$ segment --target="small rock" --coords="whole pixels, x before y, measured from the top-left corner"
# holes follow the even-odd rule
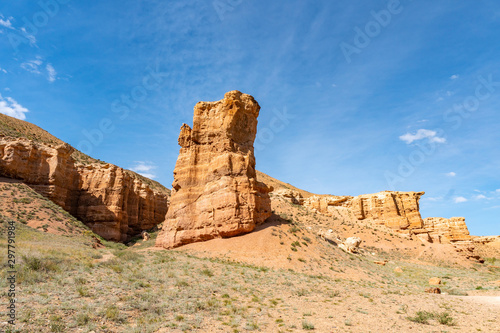
[[[429,279],[429,285],[440,285],[441,283],[441,279],[436,277],[432,277],[434,278]]]
[[[440,288],[434,287],[430,287],[432,288],[428,288],[424,291],[428,293],[441,294],[441,292]]]
[[[394,272],[399,273],[403,273],[403,271],[400,267],[396,267],[394,270]]]

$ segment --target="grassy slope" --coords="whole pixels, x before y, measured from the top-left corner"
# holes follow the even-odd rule
[[[430,276],[441,276],[447,284],[441,288],[455,293],[490,294],[495,290],[484,283],[497,277],[498,271],[473,270],[408,263],[396,257],[391,257],[392,262],[385,266],[375,265],[370,257],[349,255],[328,244],[325,253],[336,271],[361,270],[373,277],[369,281],[315,274],[314,270],[304,273],[291,269],[279,269],[253,265],[229,259],[197,257],[181,251],[151,250],[155,238],[128,248],[119,243],[104,249],[92,249],[84,236],[69,237],[47,234],[17,223],[16,243],[17,247],[18,328],[23,332],[176,332],[186,331],[207,332],[299,332],[313,329],[317,332],[367,332],[448,331],[450,327],[430,319],[428,325],[412,322],[406,317],[416,317],[417,311],[448,313],[455,323],[454,330],[466,331],[470,329],[491,332],[496,326],[494,309],[484,307],[480,309],[474,304],[453,296],[434,295],[422,293]],[[0,290],[7,290],[6,269],[0,272]],[[6,252],[6,237],[0,237],[0,249],[2,260]],[[294,238],[295,231],[286,229],[284,237]],[[395,266],[401,266],[403,273],[394,273]],[[475,291],[479,285],[488,290]],[[291,226],[304,227],[291,221]],[[6,298],[2,298],[1,305],[5,305]]]
[[[64,143],[64,142],[41,128],[31,123],[21,120],[2,114],[0,114],[0,135],[11,136],[11,137],[24,138],[37,142],[54,145],[59,145]],[[170,190],[156,181],[150,179],[129,170],[125,171],[132,176],[141,180],[152,188],[163,193],[170,194]],[[97,163],[106,163],[99,160],[97,160],[75,149],[75,150],[72,156],[76,161],[86,165],[86,164]]]

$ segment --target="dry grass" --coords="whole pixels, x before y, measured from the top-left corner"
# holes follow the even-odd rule
[[[274,332],[314,331],[321,332],[349,327],[353,332],[382,331],[389,329],[406,332],[413,323],[405,318],[411,313],[426,311],[433,314],[429,325],[451,325],[465,330],[464,323],[477,317],[464,314],[468,308],[456,301],[449,301],[449,296],[423,294],[422,287],[430,274],[454,277],[446,281],[448,286],[472,290],[481,281],[492,277],[491,273],[452,268],[438,268],[402,262],[394,262],[409,273],[396,277],[389,266],[380,267],[363,258],[352,260],[347,256],[333,264],[337,270],[364,270],[376,278],[371,281],[331,277],[297,272],[292,269],[277,269],[219,258],[202,258],[180,251],[146,249],[155,239],[131,247],[106,242],[107,248],[98,250],[91,248],[85,235],[66,236],[49,234],[17,223],[19,287],[18,329],[33,332],[176,332],[187,331],[210,332],[240,332],[251,331]],[[494,327],[494,323],[478,320],[471,324],[485,331]],[[5,269],[0,276],[0,290],[5,291]],[[338,256],[343,254],[332,247],[329,251]],[[380,312],[385,314],[386,321],[378,320]],[[5,237],[1,238],[0,247],[5,249]]]

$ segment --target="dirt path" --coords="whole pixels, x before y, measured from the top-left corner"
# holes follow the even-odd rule
[[[464,296],[466,297],[461,297],[462,299],[471,301],[482,304],[493,305],[500,307],[500,296]]]

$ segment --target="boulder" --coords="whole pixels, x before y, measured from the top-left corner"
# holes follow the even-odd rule
[[[430,278],[429,281],[429,285],[440,285],[441,283],[441,279],[437,277],[432,277],[434,278]]]

